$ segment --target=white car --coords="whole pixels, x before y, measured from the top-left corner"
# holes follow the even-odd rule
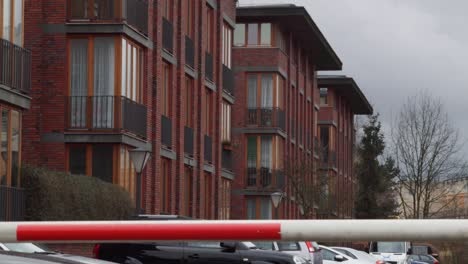
[[[412,247],[411,242],[403,241],[395,241],[391,242],[387,241],[371,241],[369,247],[369,254],[384,262],[391,264],[403,264],[405,259],[407,258],[409,252]]]
[[[378,259],[363,251],[356,250],[351,248],[343,247],[331,247],[331,248],[352,258],[353,259],[358,260],[362,263],[376,264],[376,263]]]
[[[56,258],[64,261],[69,260],[70,262],[84,264],[115,264],[117,263],[101,260],[85,257],[74,255],[64,254],[56,252],[51,252],[44,249],[35,244],[31,243],[0,243],[0,250],[6,251],[10,251],[24,253],[31,253],[47,255],[52,258]]]
[[[375,262],[370,262],[364,261],[357,259],[355,259],[332,248],[321,245],[320,246],[323,256],[323,263],[326,264],[335,264],[339,263],[348,264],[366,264],[370,263],[375,264],[376,260],[373,261]]]

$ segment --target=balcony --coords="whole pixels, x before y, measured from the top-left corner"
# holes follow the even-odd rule
[[[186,65],[187,65],[193,69],[196,67],[194,67],[195,63],[195,46],[193,41],[190,37],[186,36],[185,37],[185,55]]]
[[[161,131],[162,129],[161,136],[161,140],[162,144],[169,148],[172,148],[172,123],[171,119],[163,115],[161,117]]]
[[[205,71],[206,79],[213,81],[213,57],[210,53],[206,53],[205,56]]]
[[[204,137],[204,158],[208,163],[212,163],[212,139],[210,136],[206,135]]]
[[[20,188],[11,187],[5,186],[0,186],[0,221],[23,221],[25,212],[25,193],[24,189]]]
[[[320,157],[321,155],[321,160],[323,164],[323,166],[321,167],[336,168],[336,151],[332,150],[324,149],[322,152],[324,153],[319,153]]]
[[[135,102],[127,98],[119,96],[69,96],[67,104],[68,129],[81,130],[112,132],[127,132],[135,135],[139,137],[146,138],[147,122],[147,110],[146,106]]]
[[[192,128],[188,127],[184,127],[184,152],[190,156],[193,156],[194,152],[194,132]]]
[[[125,23],[134,28],[145,35],[148,35],[148,0],[67,0],[67,20],[74,23]]]
[[[228,93],[233,96],[234,96],[234,85],[235,87],[234,79],[234,75],[233,71],[224,65],[223,66],[223,89]]]
[[[246,120],[248,126],[267,127],[277,127],[284,131],[285,131],[285,112],[279,108],[248,108],[247,111],[247,116]]]
[[[279,170],[275,170],[268,168],[247,168],[246,186],[247,188],[268,189],[283,189],[285,184],[284,180],[284,176],[283,172]]]
[[[29,94],[31,91],[31,53],[27,50],[12,43],[4,39],[0,39],[1,46],[0,53],[1,68],[0,69],[0,84],[16,90],[21,93],[25,94]]]
[[[174,31],[174,29],[172,23],[167,20],[168,19],[163,18],[163,49],[167,51],[168,53],[173,54],[173,43],[174,35],[173,37]]]

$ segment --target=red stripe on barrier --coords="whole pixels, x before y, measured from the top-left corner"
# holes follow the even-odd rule
[[[258,240],[277,240],[281,239],[279,223],[249,224],[190,224],[185,224],[81,224],[57,224],[45,225],[23,224],[19,225],[17,229],[17,241],[81,241],[90,240],[99,241],[150,240]]]

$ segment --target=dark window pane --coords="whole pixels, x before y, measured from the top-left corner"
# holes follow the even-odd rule
[[[112,183],[113,181],[113,145],[93,145],[92,154],[93,152],[92,159],[92,175],[104,181]]]
[[[248,24],[248,45],[258,45],[258,24]]]
[[[18,187],[19,179],[19,162],[20,142],[21,138],[20,137],[21,133],[20,132],[20,113],[17,111],[12,111],[11,118],[12,135],[11,144],[12,157],[11,176],[12,177],[11,186],[16,187]]]
[[[1,147],[0,168],[0,185],[7,185],[7,179],[8,159],[8,137],[9,133],[8,126],[8,110],[3,110],[1,114]]]
[[[72,146],[74,147],[70,147],[69,155],[69,159],[70,173],[79,175],[83,175],[86,174],[86,147],[84,146]]]

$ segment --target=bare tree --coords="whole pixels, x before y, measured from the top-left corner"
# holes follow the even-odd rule
[[[392,137],[394,148],[395,159],[400,170],[398,182],[402,210],[405,218],[429,218],[442,210],[452,202],[446,198],[452,192],[451,187],[441,183],[446,180],[461,177],[465,171],[465,164],[460,157],[461,143],[458,132],[452,125],[440,100],[425,92],[420,92],[415,96],[408,98],[401,109],[392,130]]]

